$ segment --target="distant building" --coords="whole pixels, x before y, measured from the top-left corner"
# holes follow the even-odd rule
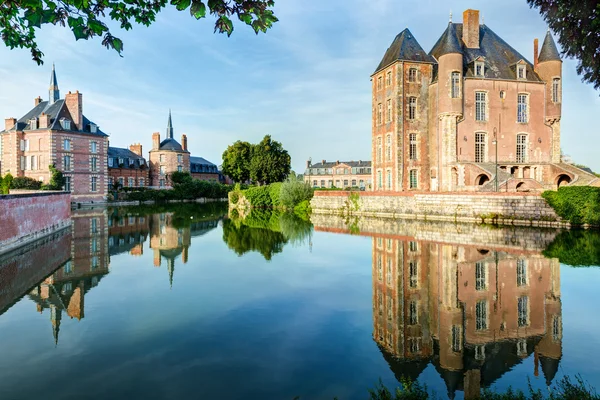
[[[113,147],[108,147],[108,165],[109,189],[113,188],[116,182],[120,188],[125,187],[144,187],[150,185],[150,170],[145,158],[142,155],[142,144],[134,144],[128,149]]]
[[[187,137],[184,133],[181,138],[181,144],[174,139],[171,112],[169,112],[167,128],[167,136],[161,143],[160,138],[160,133],[156,132],[152,134],[152,149],[149,153],[150,173],[151,186],[164,188],[171,186],[170,175],[174,172],[190,172],[195,179],[219,181],[219,173],[215,165],[200,157],[191,157],[190,153],[187,146]]]
[[[309,160],[307,163],[307,168],[304,174],[304,181],[310,183],[312,187],[329,188],[339,188],[343,189],[352,187],[364,189],[370,189],[372,182],[371,173],[371,161],[341,161],[328,162],[323,159],[321,163],[312,164]]]
[[[53,65],[49,91],[49,98],[46,102],[39,97],[34,100],[34,107],[19,119],[13,118],[5,118],[5,128],[0,133],[0,174],[4,175],[10,172],[14,177],[29,177],[47,184],[50,180],[49,165],[54,164],[57,169],[63,172],[66,181],[64,189],[72,192],[74,201],[83,202],[106,201],[107,191],[107,171],[106,162],[108,143],[108,136],[100,130],[99,126],[87,118],[83,113],[83,95],[78,91],[66,94],[65,98],[61,100],[55,70]]]
[[[562,61],[551,34],[547,33],[540,51],[535,39],[532,63],[485,25],[480,23],[479,10],[465,10],[462,23],[450,22],[430,52],[426,53],[409,30],[405,29],[394,39],[372,76],[372,133],[373,179],[375,191],[493,191],[497,183],[499,190],[543,190],[567,184],[585,185],[596,179],[587,172],[561,162],[560,150],[562,102]]]

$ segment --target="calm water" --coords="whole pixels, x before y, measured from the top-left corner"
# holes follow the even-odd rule
[[[335,218],[313,218],[314,225],[290,216],[252,215],[244,221],[225,219],[225,210],[215,205],[79,210],[73,215],[73,228],[31,249],[0,258],[0,399],[294,399],[365,399],[378,380],[394,388],[402,376],[424,382],[439,395],[463,399],[464,389],[526,387],[528,377],[534,387],[544,388],[566,375],[578,374],[600,389],[600,320],[598,316],[600,268],[569,266],[565,264],[598,264],[600,243],[597,235],[528,230],[502,229],[411,222],[345,221]]]

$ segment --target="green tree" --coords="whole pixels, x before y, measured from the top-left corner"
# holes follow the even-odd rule
[[[239,183],[248,181],[250,178],[250,165],[253,147],[249,142],[237,141],[235,143],[229,146],[224,152],[222,156],[223,157],[222,170],[223,174],[230,177],[235,182]]]
[[[13,177],[10,173],[7,173],[2,180],[0,176],[0,193],[3,194],[9,194],[11,185],[12,185]]]
[[[566,0],[526,0],[530,7],[538,9],[540,13],[549,26],[558,36],[558,41],[565,56],[578,59],[577,71],[584,81],[592,84],[596,90],[600,88],[600,68],[598,68],[600,56],[600,13],[600,2],[596,1]]]
[[[49,190],[62,190],[65,185],[65,179],[61,171],[56,169],[54,164],[48,166],[51,173],[49,184],[42,187],[42,189]]]
[[[171,174],[171,180],[174,185],[188,183],[192,182],[193,178],[189,172],[182,172],[176,171]]]
[[[286,179],[291,170],[291,158],[288,153],[283,147],[281,143],[273,140],[270,135],[266,135],[261,142],[253,147],[251,163],[250,164],[250,178],[253,182],[261,184],[269,184],[275,182],[280,182]]]
[[[102,38],[102,46],[116,50],[120,55],[123,50],[123,41],[112,34],[108,26],[110,20],[116,21],[121,29],[130,30],[135,23],[149,26],[155,21],[157,14],[169,5],[180,11],[188,10],[192,18],[201,19],[210,13],[215,19],[214,32],[231,34],[234,30],[233,21],[235,17],[252,28],[256,33],[265,32],[278,20],[273,14],[274,0],[114,0],[9,0],[1,2],[0,11],[0,35],[5,45],[12,49],[17,48],[25,48],[30,50],[33,60],[42,65],[43,52],[38,47],[35,28],[41,28],[42,25],[51,24],[69,28],[73,33],[76,40],[93,38],[97,36]]]

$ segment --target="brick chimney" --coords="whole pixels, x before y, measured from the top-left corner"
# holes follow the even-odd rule
[[[38,97],[34,99],[34,106],[35,106],[39,105],[42,101],[42,99],[39,95]]]
[[[139,156],[142,157],[142,146],[140,143],[137,143],[130,145],[129,149],[134,153]]]
[[[188,150],[187,141],[187,136],[184,134],[182,134],[181,138],[181,142],[182,148],[185,152],[186,151]]]
[[[326,162],[326,161],[324,158],[322,161],[322,164],[325,164]]]
[[[307,160],[306,164],[306,168],[310,168],[312,164],[313,163],[309,160]]]
[[[155,132],[152,136],[152,149],[154,150],[158,150],[160,145],[160,134],[159,132]]]
[[[50,115],[43,113],[42,113],[39,118],[39,128],[42,129],[49,128],[50,126]]]
[[[5,130],[7,130],[7,131],[13,128],[16,124],[17,120],[14,118],[8,118],[6,119],[5,120]]]
[[[538,38],[535,38],[534,41],[534,70],[537,70],[538,64],[538,56],[539,58],[538,45],[539,43]]]
[[[65,97],[65,103],[67,108],[73,119],[73,123],[76,125],[78,130],[83,130],[83,121],[82,98],[82,94],[77,91],[76,93],[69,92]]]
[[[468,9],[463,12],[463,42],[467,48],[479,48],[479,10]]]

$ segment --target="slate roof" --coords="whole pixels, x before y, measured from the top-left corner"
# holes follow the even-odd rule
[[[170,138],[166,138],[160,143],[159,150],[172,151],[184,152],[184,151],[180,143],[175,140],[176,139]]]
[[[136,154],[129,149],[113,147],[108,147],[108,160],[111,160],[112,160],[112,166],[110,166],[110,161],[109,162],[109,168],[119,168],[119,159],[123,159],[123,168],[137,169],[141,167],[142,165],[147,166],[145,158]]]
[[[542,45],[538,59],[538,62],[551,61],[562,61],[559,53],[553,38],[549,30],[548,31]]]
[[[360,160],[362,161],[341,161],[338,163],[337,161],[329,162],[324,162],[316,163],[311,165],[310,168],[333,168],[337,166],[342,164],[347,165],[351,167],[371,167],[371,161],[364,161]]]
[[[478,57],[482,57],[485,63],[485,78],[492,79],[499,79],[514,80],[517,78],[516,73],[516,64],[522,59],[526,66],[526,81],[542,82],[541,78],[534,72],[533,65],[522,55],[507,43],[488,27],[485,25],[480,25],[480,48],[466,48],[462,40],[463,23],[449,23],[448,27],[441,36],[430,52],[430,55],[435,57],[438,61],[440,56],[458,50],[463,56],[463,75],[466,77],[474,77],[474,62]],[[458,42],[460,49],[456,48]]]
[[[34,118],[39,119],[42,113],[46,114],[50,116],[50,124],[49,128],[42,128],[38,130],[47,130],[47,129],[64,131],[60,123],[60,119],[65,118],[71,120],[71,127],[70,132],[83,133],[96,136],[104,137],[108,136],[97,127],[96,132],[91,132],[90,126],[93,122],[88,119],[87,117],[83,116],[83,130],[79,131],[73,121],[73,119],[68,110],[63,99],[59,99],[51,105],[48,101],[42,101],[18,120],[14,127],[8,131],[24,131],[31,130],[30,121]]]
[[[203,172],[208,173],[213,173],[218,174],[218,169],[216,165],[212,163],[201,157],[196,157],[190,156],[190,172],[195,173]]]
[[[435,59],[425,52],[409,30],[408,27],[398,34],[386,52],[383,58],[374,73],[378,72],[396,61],[410,61],[430,63],[436,63]]]

